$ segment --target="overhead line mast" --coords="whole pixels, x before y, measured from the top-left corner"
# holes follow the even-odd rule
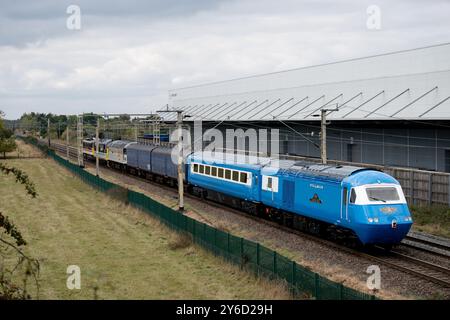
[[[187,115],[183,116],[183,110],[171,110],[165,109],[167,110],[156,111],[159,112],[177,112],[177,129],[178,133],[177,137],[178,141],[178,164],[177,168],[178,174],[178,191],[179,195],[178,200],[178,206],[180,212],[184,211],[184,191],[183,168],[183,140],[182,129],[183,121],[184,117],[188,117]]]
[[[321,160],[322,164],[327,164],[327,144],[326,140],[327,130],[327,125],[330,123],[327,123],[326,117],[328,112],[340,111],[338,107],[337,107],[333,109],[321,109],[321,115],[320,113],[321,119],[321,132],[320,137],[321,145],[320,143],[321,156]],[[317,116],[319,115],[315,115],[313,116]]]

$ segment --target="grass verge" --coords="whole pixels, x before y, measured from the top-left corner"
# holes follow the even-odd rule
[[[13,220],[28,242],[25,251],[41,261],[40,298],[47,299],[261,299],[290,299],[289,292],[282,283],[257,277],[210,254],[162,225],[158,221],[143,213],[111,199],[87,186],[53,161],[45,159],[29,160],[7,160],[8,164],[24,170],[35,183],[39,196],[35,199],[26,196],[22,186],[15,184],[11,178],[0,176],[0,210]],[[67,277],[66,270],[69,265],[78,265],[81,270],[81,290],[68,290],[66,286]]]
[[[414,222],[413,227],[414,230],[420,231],[448,238],[450,238],[450,208],[446,206],[434,206],[426,207],[410,206],[410,208]]]

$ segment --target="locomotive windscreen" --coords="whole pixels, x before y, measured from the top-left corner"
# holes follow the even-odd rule
[[[374,188],[366,188],[367,195],[370,201],[380,201],[384,202],[391,201],[397,201],[400,199],[396,188],[394,187],[378,187]]]

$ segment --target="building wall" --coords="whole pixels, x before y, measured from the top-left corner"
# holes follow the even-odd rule
[[[327,152],[330,159],[450,172],[450,43],[434,46],[278,72],[176,89],[169,91],[169,104],[172,108],[184,111],[191,121],[201,121],[224,131],[228,128],[280,128],[280,152],[319,158],[319,123],[320,109],[338,108],[326,117],[331,121],[327,134]],[[174,112],[163,116],[165,121],[176,121]]]
[[[450,123],[435,123],[423,124],[419,127],[406,123],[369,123],[359,126],[355,124],[344,124],[333,122],[327,129],[327,153],[329,159],[390,166],[405,167],[429,170],[450,172]],[[320,129],[317,123],[302,123],[290,124],[291,129],[279,124],[261,122],[248,124],[242,123],[238,126],[233,123],[224,123],[217,127],[225,138],[227,129],[234,129],[241,128],[245,130],[251,128],[258,130],[263,128],[272,129],[278,129],[280,134],[279,145],[281,154],[297,155],[311,157],[320,157],[320,149],[313,144],[320,145]],[[203,131],[215,126],[215,123],[210,125],[203,123]],[[270,150],[270,140],[267,148]]]

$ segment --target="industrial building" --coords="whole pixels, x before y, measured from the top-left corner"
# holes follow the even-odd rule
[[[173,109],[182,110],[191,117],[185,119],[189,124],[198,119],[203,122],[203,130],[217,126],[219,130],[242,128],[278,128],[280,133],[279,137],[280,153],[305,156],[319,157],[320,117],[321,109],[337,108],[337,111],[327,113],[327,118],[330,122],[327,127],[327,151],[329,159],[450,172],[450,43],[428,47],[337,62],[176,89],[169,91],[169,106]],[[163,114],[164,121],[175,121],[176,113]]]

